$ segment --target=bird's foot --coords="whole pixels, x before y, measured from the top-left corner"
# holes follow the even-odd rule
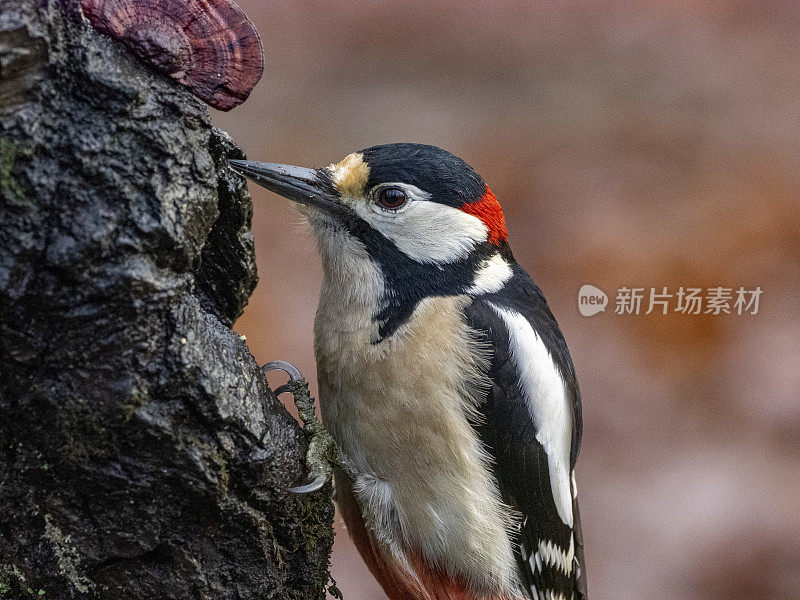
[[[306,456],[306,463],[309,474],[309,479],[308,483],[288,489],[295,493],[307,493],[319,491],[331,477],[333,465],[339,464],[339,453],[335,442],[319,420],[316,415],[314,400],[310,395],[308,384],[297,368],[287,362],[281,361],[273,361],[264,365],[261,369],[264,374],[274,370],[281,370],[287,373],[290,379],[287,383],[275,389],[276,396],[282,393],[287,392],[292,394],[305,432],[310,436],[309,445]]]

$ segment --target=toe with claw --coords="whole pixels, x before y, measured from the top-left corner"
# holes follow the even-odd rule
[[[308,384],[296,367],[284,361],[273,361],[263,366],[261,371],[265,374],[270,371],[281,370],[289,374],[289,381],[275,390],[276,395],[287,392],[292,394],[304,429],[310,436],[309,446],[306,457],[306,462],[309,473],[309,483],[288,489],[295,493],[308,493],[320,490],[331,476],[333,464],[338,464],[338,450],[334,440],[317,418],[313,399],[310,395]]]

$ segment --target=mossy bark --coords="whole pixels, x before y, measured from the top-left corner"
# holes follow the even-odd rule
[[[243,157],[225,134],[211,127],[206,107],[178,85],[141,65],[114,41],[97,34],[81,16],[77,0],[2,0],[0,7],[0,598],[241,599],[323,598],[327,584],[333,510],[327,490],[302,498],[285,490],[304,481],[305,436],[270,391],[243,339],[230,329],[257,283],[250,223],[251,202],[242,182],[225,170],[225,157]]]

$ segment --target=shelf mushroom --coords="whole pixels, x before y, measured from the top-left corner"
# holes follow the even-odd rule
[[[254,26],[238,6],[231,0],[81,0],[82,11],[96,30],[120,42],[142,61],[188,87],[194,95],[215,108],[226,111],[242,103],[259,80],[263,72],[263,54],[259,36]]]

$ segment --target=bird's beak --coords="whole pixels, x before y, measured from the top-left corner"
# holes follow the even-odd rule
[[[317,170],[308,168],[282,164],[229,159],[228,164],[234,171],[273,192],[301,204],[313,206],[333,214],[349,212],[347,207],[341,203],[335,194],[327,189]]]

